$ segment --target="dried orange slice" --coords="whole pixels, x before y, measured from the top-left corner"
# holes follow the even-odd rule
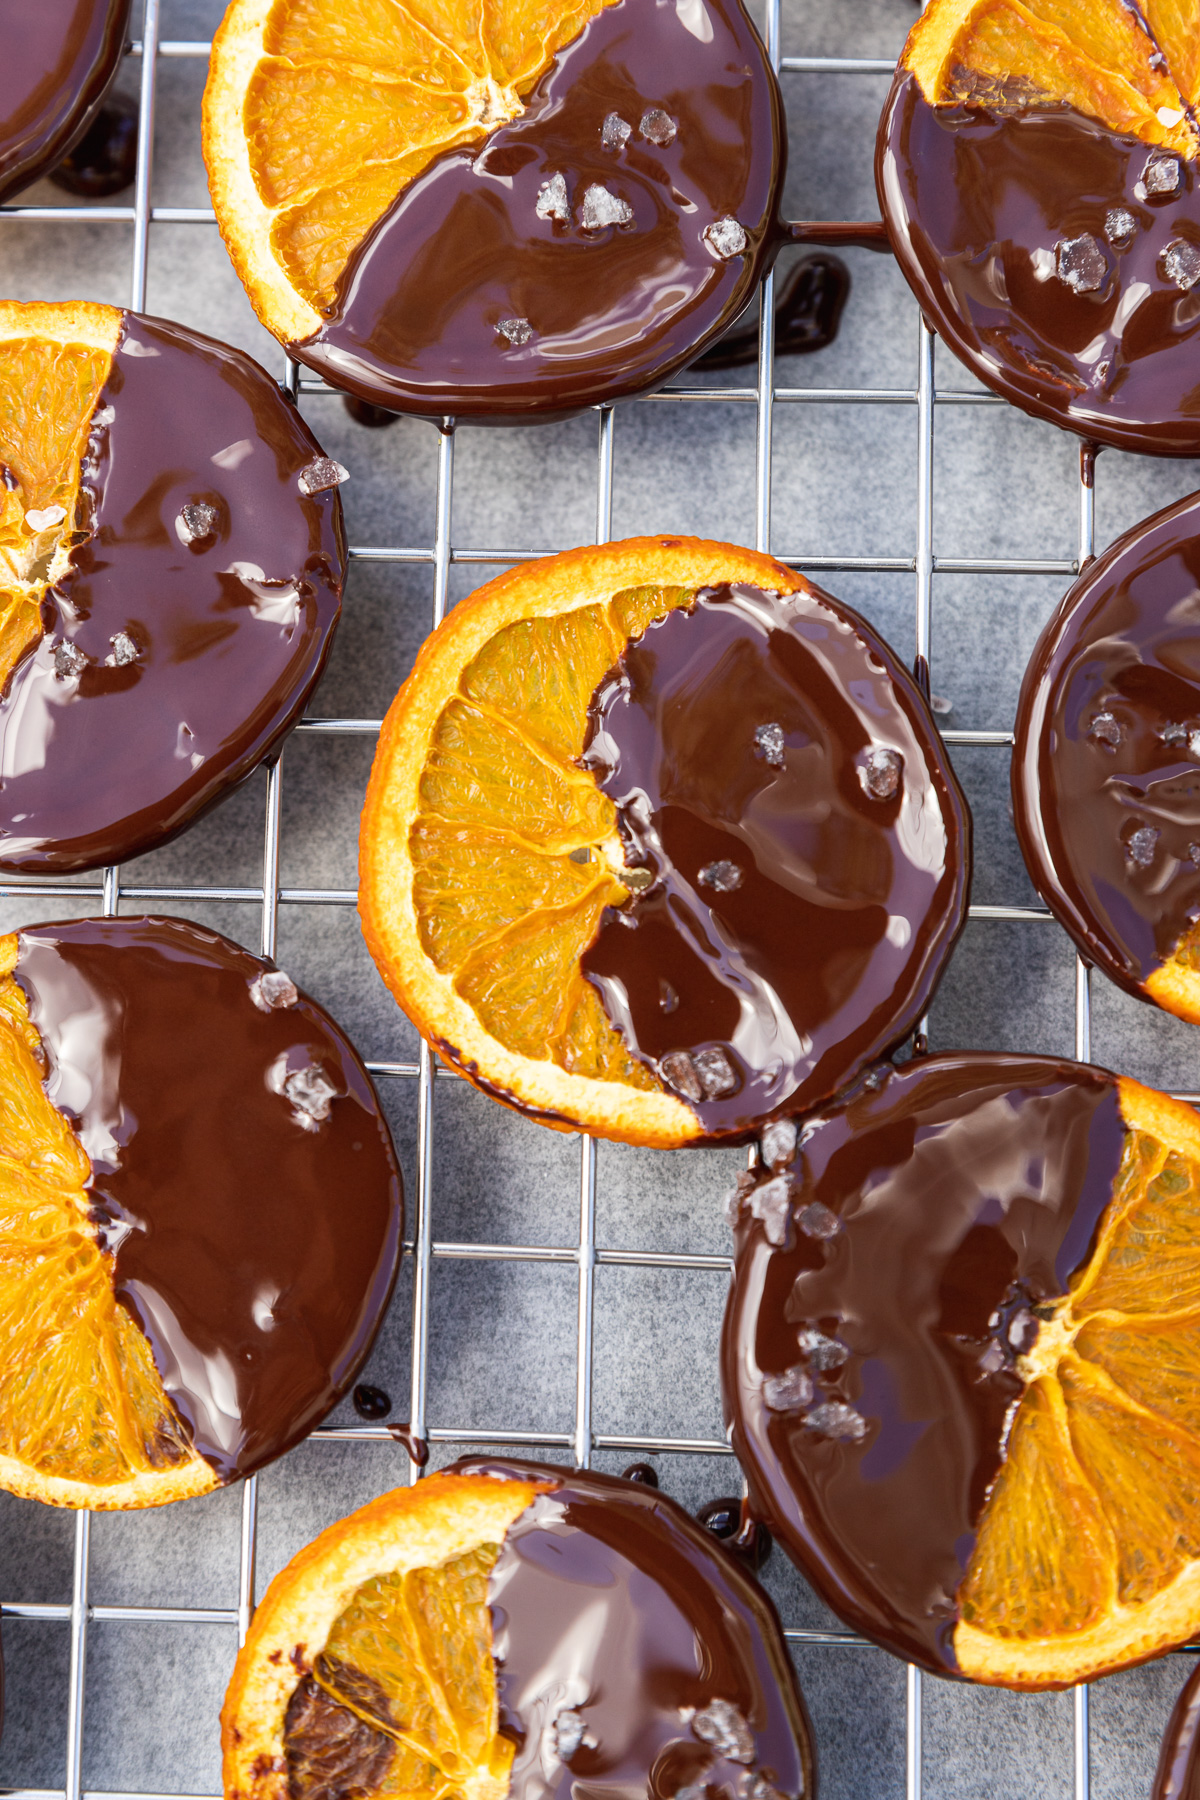
[[[478,141],[515,115],[553,58],[609,0],[523,0],[516,5],[442,0],[233,0],[214,40],[203,110],[203,145],[216,214],[231,257],[263,324],[285,341],[301,342],[317,331],[348,257],[401,192],[441,151]]]
[[[975,105],[998,111],[1043,101],[1062,102],[1116,130],[1192,157],[1200,151],[1200,139],[1189,110],[1200,94],[1200,12],[1192,0],[1153,0],[1141,9],[1149,29],[1122,0],[933,0],[909,35],[901,65],[915,75],[927,100],[936,105]]]

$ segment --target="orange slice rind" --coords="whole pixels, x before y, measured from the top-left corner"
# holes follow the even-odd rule
[[[1200,1147],[1200,1117],[1189,1107],[1123,1077],[1118,1090],[1127,1135],[1122,1164],[1090,1257],[1060,1302],[1042,1311],[1038,1340],[1017,1367],[1028,1385],[1011,1419],[1004,1462],[985,1505],[971,1561],[961,1588],[953,1648],[961,1671],[977,1681],[1019,1687],[1066,1686],[1157,1655],[1193,1636],[1200,1621]]]
[[[1122,0],[932,0],[909,35],[902,60],[931,104],[977,106],[1000,112],[1046,103],[1067,105],[1121,133],[1190,158],[1200,155],[1200,134],[1192,110],[1200,97],[1200,11],[1192,0],[1150,0],[1141,10],[1145,25]]]
[[[263,324],[285,342],[300,343],[318,330],[349,257],[408,184],[441,152],[477,142],[523,110],[525,100],[555,56],[608,0],[274,0],[232,0],[213,44],[203,110],[203,146],[216,216],[232,261]]]
[[[623,905],[632,891],[613,804],[575,760],[584,747],[589,698],[633,634],[707,585],[742,581],[789,594],[804,587],[800,576],[761,554],[695,539],[641,538],[518,566],[459,604],[426,644],[384,723],[365,802],[360,839],[360,911],[366,940],[385,980],[410,1019],[442,1057],[487,1091],[550,1124],[649,1146],[672,1147],[703,1135],[698,1116],[628,1052],[578,965],[607,907]]]

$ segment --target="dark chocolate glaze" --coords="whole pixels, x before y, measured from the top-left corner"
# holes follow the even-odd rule
[[[808,354],[827,347],[834,341],[851,285],[849,272],[844,263],[833,255],[811,255],[799,260],[779,292],[774,307],[775,355]],[[759,354],[759,324],[753,313],[751,325],[730,329],[697,358],[692,367],[699,370],[720,369],[756,364]]]
[[[261,368],[242,353],[174,324],[126,313],[121,340],[96,408],[84,469],[79,522],[91,535],[72,552],[72,567],[43,600],[43,637],[15,666],[0,701],[0,870],[49,873],[92,868],[138,854],[173,837],[269,754],[299,715],[321,672],[339,612],[345,541],[336,487],[309,495],[298,490],[298,476],[322,454],[299,414]],[[184,506],[212,508],[212,530],[202,538],[182,542],[177,523]],[[81,674],[63,678],[55,657],[65,639],[89,659]],[[136,645],[136,660],[110,667],[119,632]]]
[[[1200,1800],[1200,1665],[1198,1665],[1180,1693],[1163,1738],[1151,1800]]]
[[[291,348],[310,367],[376,405],[439,417],[552,417],[656,387],[738,317],[783,240],[777,218],[787,154],[781,95],[760,41],[739,0],[619,0],[601,11],[557,57],[528,98],[523,115],[493,131],[484,144],[442,154],[406,188],[353,255],[340,280],[334,310],[315,336]],[[586,232],[578,221],[584,192],[593,183],[605,187],[634,210],[631,222]],[[723,260],[705,242],[704,231],[725,217],[739,221],[747,236],[746,251]],[[566,177],[570,219],[538,218],[538,192],[556,173]],[[660,146],[638,130],[647,109],[664,109],[678,129],[672,143]],[[633,129],[620,150],[602,145],[602,124],[614,112]],[[533,327],[529,341],[515,346],[496,327],[514,317]]]
[[[392,1411],[392,1402],[390,1396],[384,1391],[372,1385],[363,1383],[355,1386],[352,1397],[355,1410],[363,1420],[375,1422],[386,1419]]]
[[[1011,776],[1017,835],[1033,882],[1085,955],[1130,992],[1145,997],[1140,986],[1171,952],[1200,907],[1200,737],[1189,753],[1189,735],[1200,727],[1200,497],[1192,497],[1154,516],[1119,539],[1074,585],[1043,632],[1025,673],[1017,714]]]
[[[16,0],[4,8],[3,54],[0,58],[0,202],[8,199],[55,166],[90,123],[115,72],[126,41],[130,0]]]
[[[412,1463],[419,1468],[425,1467],[429,1458],[429,1448],[428,1441],[417,1434],[409,1422],[395,1422],[389,1424],[387,1428],[393,1439],[405,1449]]]
[[[270,966],[211,930],[170,918],[104,918],[42,925],[21,933],[16,973],[47,1058],[46,1093],[75,1128],[93,1164],[90,1190],[103,1244],[115,1254],[114,1289],[150,1342],[158,1372],[199,1451],[225,1481],[251,1472],[297,1443],[347,1390],[361,1366],[392,1292],[402,1232],[401,1176],[372,1085],[354,1049],[326,1013],[308,998],[261,1010],[250,987]],[[311,1066],[326,1077],[325,1118],[304,1117],[283,1083]]]
[[[727,584],[701,593],[693,610],[672,612],[629,645],[616,669],[593,694],[584,763],[616,804],[627,864],[652,870],[655,882],[624,909],[608,911],[581,965],[630,1049],[691,1103],[708,1136],[744,1134],[768,1115],[823,1100],[908,1033],[925,1010],[965,917],[970,865],[968,811],[923,699],[893,653],[858,615],[816,590],[783,597]],[[721,1054],[737,1086],[695,1100],[672,1078],[673,1056]],[[886,798],[867,792],[868,759],[883,752],[902,759]],[[732,865],[736,887],[715,889],[723,865]],[[780,732],[763,750],[755,733],[770,725]]]
[[[912,75],[901,68],[884,109],[877,144],[875,179],[895,255],[930,322],[976,377],[1026,411],[1104,443],[1148,454],[1200,455],[1200,288],[1183,289],[1168,277],[1162,258],[1170,245],[1182,241],[1200,250],[1200,193],[1195,165],[1178,158],[1179,191],[1147,193],[1142,177],[1150,158],[1166,154],[1065,107],[1042,104],[999,115],[982,107],[931,106]],[[1078,292],[1059,276],[1057,246],[1086,236],[1095,242],[1100,285]],[[1106,235],[1106,218],[1112,208],[1130,212],[1136,227],[1129,242],[1114,243]]]
[[[1070,1276],[1086,1259],[1119,1166],[1124,1137],[1115,1079],[1105,1071],[1056,1059],[962,1053],[915,1059],[898,1069],[872,1073],[838,1104],[807,1120],[793,1169],[786,1227],[755,1217],[753,1190],[739,1206],[734,1276],[723,1327],[721,1385],[733,1443],[750,1485],[750,1504],[829,1604],[850,1626],[935,1673],[956,1674],[952,1645],[958,1587],[973,1550],[977,1522],[998,1468],[1008,1410],[1023,1391],[1012,1346],[1030,1307],[1063,1293]],[[763,1379],[791,1368],[808,1374],[809,1390],[788,1410],[767,1408]],[[826,1403],[854,1409],[842,1437],[804,1422]],[[830,1341],[807,1350],[798,1334],[807,1329]]]
[[[511,1800],[570,1800],[586,1793],[612,1800],[672,1800],[680,1788],[702,1782],[721,1794],[753,1793],[758,1776],[786,1796],[812,1800],[816,1783],[809,1723],[774,1608],[766,1594],[676,1503],[645,1485],[546,1465],[488,1458],[458,1462],[455,1472],[555,1482],[555,1492],[541,1494],[508,1530],[491,1577],[489,1594],[499,1679],[500,1728],[519,1743],[511,1778]],[[691,1728],[690,1717],[722,1699],[738,1710],[752,1740],[743,1760],[724,1756]],[[596,1744],[582,1744],[565,1765],[545,1750],[562,1709],[577,1709]]]

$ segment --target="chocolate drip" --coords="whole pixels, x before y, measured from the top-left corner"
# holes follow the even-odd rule
[[[43,599],[43,637],[14,669],[0,701],[0,869],[45,873],[92,868],[139,854],[175,835],[270,753],[299,715],[320,674],[339,610],[345,544],[336,487],[308,495],[296,486],[301,472],[322,455],[308,428],[266,374],[246,356],[174,324],[126,314],[117,354],[98,402],[84,470],[80,518],[92,535],[73,551],[69,573]]]
[[[1200,1666],[1192,1674],[1179,1695],[1164,1736],[1151,1800],[1200,1800]]]
[[[778,295],[774,309],[775,355],[808,354],[827,347],[836,337],[841,315],[850,291],[850,275],[844,263],[833,255],[804,257],[793,270]],[[756,364],[759,353],[759,326],[756,318],[750,326],[729,330],[696,359],[693,368],[700,370],[719,369]]]
[[[256,1005],[251,988],[268,966],[214,932],[171,918],[115,918],[48,924],[22,933],[16,971],[47,1058],[47,1093],[76,1129],[93,1165],[90,1193],[102,1240],[115,1256],[115,1290],[149,1340],[161,1379],[200,1451],[224,1481],[251,1472],[299,1441],[346,1391],[362,1363],[388,1302],[398,1260],[402,1221],[400,1174],[372,1086],[353,1048],[323,1010],[301,995],[292,1004]]]
[[[978,1520],[997,1470],[1008,1411],[1023,1391],[1015,1357],[1032,1346],[1038,1304],[1060,1295],[1088,1254],[1119,1165],[1124,1138],[1115,1080],[1103,1071],[1056,1059],[962,1054],[924,1058],[864,1082],[839,1105],[807,1121],[799,1159],[789,1176],[762,1175],[740,1200],[735,1272],[723,1329],[722,1374],[725,1408],[751,1491],[751,1505],[832,1607],[854,1628],[936,1673],[953,1674],[956,1593],[972,1552]],[[786,1209],[770,1207],[765,1185],[782,1180],[790,1195]]]
[[[650,870],[654,882],[621,911],[609,911],[581,965],[629,1047],[692,1104],[708,1134],[742,1134],[774,1111],[799,1109],[826,1097],[909,1032],[924,1011],[965,916],[969,871],[969,814],[923,702],[893,655],[858,616],[816,591],[781,597],[743,586],[718,586],[648,628],[593,696],[584,762],[617,805],[627,864]]]
[[[1163,511],[1121,538],[1076,583],[1042,634],[1024,677],[1017,718],[1012,774],[1015,825],[1033,882],[1087,956],[1132,993],[1167,958],[1200,909],[1200,607],[1200,498],[1193,497]]]
[[[3,52],[0,67],[0,199],[4,202],[53,167],[88,126],[104,95],[125,45],[130,0],[37,0],[5,7]]]
[[[671,1800],[685,1786],[708,1783],[716,1792],[752,1793],[759,1778],[786,1795],[811,1800],[815,1782],[808,1720],[773,1606],[764,1592],[675,1503],[646,1486],[537,1464],[486,1459],[457,1463],[455,1471],[540,1480],[562,1478],[553,1492],[541,1494],[508,1531],[489,1583],[502,1729],[519,1743],[511,1779],[511,1800],[572,1800],[573,1794],[602,1792],[614,1800]],[[730,1756],[700,1715],[716,1701],[735,1709],[744,1737]],[[579,1747],[565,1760],[553,1754],[567,1712]]]
[[[528,98],[524,114],[492,132],[484,145],[443,153],[405,189],[349,261],[328,321],[293,353],[338,385],[375,404],[441,417],[553,416],[655,387],[738,317],[779,246],[777,216],[785,165],[783,110],[777,82],[740,0],[691,0],[676,7],[649,0],[620,0],[601,11],[557,58]],[[587,231],[580,220],[585,191],[597,185],[633,209],[629,222]],[[722,219],[735,220],[747,234],[745,251],[724,256],[704,237]],[[538,215],[539,196],[556,175],[565,180],[567,219]],[[605,147],[601,129],[611,113],[631,128],[621,147]],[[675,133],[664,143],[640,128],[644,116],[664,112]],[[500,323],[530,330],[507,337]]]
[[[1200,195],[1194,165],[1062,106],[1039,104],[1001,115],[982,107],[930,106],[913,75],[901,70],[885,107],[877,144],[876,183],[895,254],[929,321],[977,377],[1028,412],[1117,447],[1163,455],[1200,455],[1200,223]],[[1145,180],[1148,168],[1157,164],[1162,174]]]
[[[105,198],[116,194],[133,184],[136,174],[139,112],[136,104],[125,96],[112,94],[98,109],[86,131],[65,158],[51,173],[50,179],[64,190],[90,198]]]

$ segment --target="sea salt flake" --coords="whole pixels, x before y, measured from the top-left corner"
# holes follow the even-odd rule
[[[632,127],[615,112],[611,112],[604,118],[601,130],[602,143],[605,148],[613,150],[621,150],[632,134]]]
[[[83,651],[71,641],[63,639],[55,645],[53,652],[56,678],[65,680],[78,677],[87,665],[89,659]]]
[[[801,1230],[806,1236],[821,1241],[827,1241],[837,1235],[842,1229],[841,1221],[833,1211],[820,1201],[813,1201],[800,1212],[797,1222]]]
[[[1188,728],[1181,723],[1171,722],[1162,727],[1160,734],[1162,741],[1167,744],[1176,744],[1185,742],[1188,738]]]
[[[60,505],[52,505],[43,509],[31,509],[25,513],[25,523],[33,532],[38,533],[63,523],[66,517],[66,510]]]
[[[876,800],[885,801],[893,799],[899,789],[904,758],[897,750],[886,747],[875,747],[868,753],[862,771],[863,784],[868,794]]]
[[[126,666],[136,661],[139,653],[137,645],[127,632],[119,631],[110,638],[111,652],[104,660],[105,666],[114,667]]]
[[[722,1699],[715,1699],[693,1716],[691,1728],[695,1736],[715,1749],[719,1755],[732,1762],[748,1764],[754,1760],[755,1748],[753,1736],[743,1715],[732,1703]]]
[[[332,1100],[337,1097],[337,1089],[318,1066],[311,1064],[287,1074],[283,1082],[283,1092],[299,1116],[300,1122],[310,1129],[315,1129],[316,1123],[326,1120],[330,1116]]]
[[[1190,291],[1200,279],[1200,248],[1188,240],[1178,239],[1167,245],[1161,258],[1162,269],[1167,278],[1183,291]]]
[[[1187,742],[1188,754],[1194,760],[1200,761],[1200,730],[1193,730],[1188,734]]]
[[[814,1385],[811,1377],[805,1369],[797,1365],[779,1374],[769,1376],[764,1379],[762,1386],[763,1401],[768,1409],[775,1412],[784,1412],[801,1409],[809,1405],[814,1396]]]
[[[176,517],[175,522],[176,535],[185,546],[213,536],[218,517],[217,509],[205,502],[192,502],[184,506]]]
[[[1120,744],[1122,736],[1121,726],[1112,713],[1105,711],[1095,715],[1087,734],[1096,741],[1115,747]]]
[[[830,1337],[814,1327],[804,1327],[797,1334],[797,1343],[801,1352],[818,1371],[824,1372],[843,1366],[850,1354],[848,1347],[835,1338]]]
[[[1032,1312],[1025,1308],[1020,1308],[1012,1317],[1008,1324],[1007,1335],[1009,1345],[1019,1355],[1025,1355],[1032,1349],[1038,1334],[1038,1323]]]
[[[715,255],[722,260],[729,260],[745,252],[748,240],[744,227],[734,218],[727,216],[712,223],[704,231],[703,238]]]
[[[743,1203],[747,1195],[755,1188],[755,1177],[747,1170],[743,1170],[739,1175],[733,1187],[726,1191],[722,1200],[722,1207],[727,1223],[735,1229],[741,1217]]]
[[[519,347],[527,343],[533,335],[533,328],[529,320],[521,317],[509,317],[499,321],[496,328],[498,333],[509,341],[512,346]]]
[[[677,134],[677,125],[673,118],[662,108],[648,108],[642,115],[639,125],[639,131],[643,137],[661,147],[669,146],[674,140]]]
[[[679,1003],[679,997],[677,991],[669,981],[659,978],[659,1006],[662,1012],[669,1014],[677,1010]]]
[[[767,1167],[776,1172],[794,1160],[798,1138],[798,1129],[794,1121],[789,1119],[779,1119],[771,1122],[764,1128],[760,1140],[760,1154]]]
[[[1143,826],[1135,830],[1127,842],[1126,849],[1129,859],[1138,867],[1147,867],[1153,862],[1156,848],[1160,833],[1158,829],[1150,826]]]
[[[1188,843],[1187,852],[1189,858],[1195,866],[1200,867],[1200,842],[1193,841]]]
[[[553,1721],[554,1746],[555,1752],[560,1762],[567,1763],[581,1747],[595,1748],[598,1741],[587,1727],[581,1713],[575,1708],[562,1708]]]
[[[585,190],[580,215],[580,224],[585,231],[599,230],[607,227],[627,224],[633,220],[633,210],[629,203],[599,184],[592,184]]]
[[[1107,211],[1105,221],[1105,235],[1109,242],[1118,247],[1122,247],[1131,242],[1137,231],[1137,222],[1135,217],[1128,209],[1121,207],[1113,207]]]
[[[1060,280],[1076,293],[1094,292],[1102,286],[1108,274],[1108,261],[1098,241],[1087,232],[1076,238],[1060,240],[1055,246],[1056,264],[1055,272]]]
[[[751,1190],[749,1197],[750,1211],[763,1225],[768,1242],[777,1247],[786,1247],[790,1233],[791,1211],[791,1181],[784,1173]]]
[[[697,1104],[704,1098],[704,1092],[693,1059],[686,1051],[673,1051],[661,1057],[659,1064],[660,1071],[670,1085],[690,1101]]]
[[[1147,195],[1170,195],[1178,192],[1182,184],[1182,169],[1178,159],[1170,155],[1154,155],[1148,160],[1142,173],[1142,184]]]
[[[312,495],[335,488],[349,479],[349,471],[338,462],[326,457],[319,457],[309,464],[299,475],[297,485],[303,494]]]
[[[846,1441],[861,1441],[867,1430],[867,1423],[855,1409],[841,1402],[823,1402],[805,1416],[805,1426],[818,1435],[832,1439]]]
[[[735,1091],[739,1084],[737,1074],[724,1050],[717,1045],[694,1053],[693,1063],[706,1098],[717,1099]]]
[[[743,1784],[740,1790],[741,1800],[785,1800],[785,1796],[777,1789],[760,1773],[742,1777]]]
[[[704,1783],[690,1783],[676,1790],[674,1800],[707,1800],[708,1786]]]
[[[565,177],[562,173],[556,173],[540,187],[535,208],[536,215],[541,218],[568,222],[570,213],[568,192]]]
[[[743,879],[742,869],[735,863],[728,860],[717,860],[701,868],[697,878],[700,884],[717,892],[731,892],[740,887]]]
[[[1008,1365],[1003,1349],[993,1340],[987,1346],[979,1360],[978,1367],[981,1373],[989,1375],[997,1373]]]
[[[299,993],[292,979],[283,970],[267,970],[260,975],[250,984],[250,992],[253,1003],[263,1012],[291,1008],[298,1003]]]
[[[756,751],[771,767],[782,768],[785,762],[785,740],[782,728],[778,723],[772,722],[757,727],[754,734]]]

